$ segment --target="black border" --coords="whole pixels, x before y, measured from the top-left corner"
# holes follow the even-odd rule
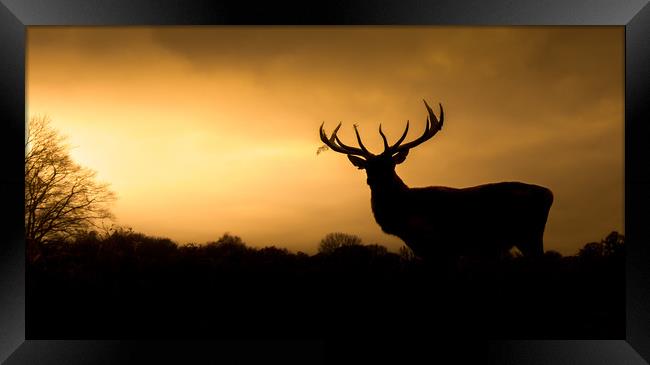
[[[475,363],[514,364],[645,364],[650,358],[650,230],[645,222],[650,215],[650,170],[645,163],[650,145],[646,140],[650,134],[650,104],[648,94],[650,78],[650,7],[647,0],[585,0],[565,1],[455,0],[426,2],[418,0],[386,1],[347,0],[290,2],[178,0],[0,0],[0,97],[2,164],[0,182],[1,230],[4,241],[0,245],[0,360],[8,364],[49,363],[190,363],[219,361],[229,357],[240,361],[275,358],[303,363],[337,362],[352,359],[343,357],[343,351],[354,350],[356,359],[368,362],[374,357],[385,360],[392,353],[401,364],[424,354],[442,360],[448,355],[461,359],[475,358]],[[25,27],[35,25],[169,25],[174,24],[237,24],[412,25],[625,25],[626,56],[625,91],[625,230],[627,241],[626,338],[618,340],[491,341],[487,342],[446,339],[423,339],[417,342],[384,344],[356,342],[343,344],[327,340],[310,342],[280,341],[265,342],[199,341],[73,341],[25,340],[25,263],[23,231],[23,144],[25,120]]]

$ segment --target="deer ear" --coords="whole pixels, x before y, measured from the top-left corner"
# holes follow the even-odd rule
[[[396,155],[393,156],[393,161],[397,164],[404,162],[409,152],[409,150],[399,151]]]
[[[366,160],[363,159],[359,157],[352,155],[347,155],[348,158],[354,166],[355,166],[359,169],[365,169],[366,165]]]

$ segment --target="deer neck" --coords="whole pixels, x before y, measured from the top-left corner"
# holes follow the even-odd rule
[[[404,183],[398,175],[394,171],[391,175],[378,181],[369,184],[373,196],[386,196],[388,197],[399,193],[408,190],[408,186]]]
[[[399,233],[399,218],[400,206],[404,203],[405,193],[410,189],[395,172],[389,179],[383,179],[370,185],[371,193],[371,207],[376,221],[386,233],[395,234]]]

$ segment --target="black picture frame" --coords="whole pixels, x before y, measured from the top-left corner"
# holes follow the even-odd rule
[[[0,222],[3,240],[0,245],[0,360],[9,364],[80,363],[205,363],[230,358],[244,361],[252,359],[295,361],[305,363],[340,362],[345,351],[353,351],[355,358],[369,362],[372,358],[385,359],[390,355],[399,356],[399,364],[423,355],[442,360],[447,355],[481,360],[474,363],[515,364],[643,364],[650,361],[650,229],[646,222],[650,215],[650,172],[646,161],[650,144],[645,141],[650,135],[650,41],[650,7],[647,0],[511,1],[507,0],[489,1],[461,0],[449,1],[369,1],[356,0],[289,2],[136,0],[126,1],[76,0],[0,0],[0,94],[2,165],[0,196],[3,218]],[[326,339],[315,341],[229,341],[148,341],[26,340],[25,335],[25,246],[23,230],[25,99],[25,53],[26,27],[37,25],[169,25],[174,24],[272,25],[276,24],[365,25],[616,25],[625,27],[625,228],[627,252],[626,311],[626,335],[624,339],[603,341],[586,339],[542,341],[527,340],[489,341],[461,339],[424,338],[416,343],[381,344],[364,342],[344,343]]]

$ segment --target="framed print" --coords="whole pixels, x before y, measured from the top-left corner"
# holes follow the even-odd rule
[[[8,363],[107,363],[247,361],[275,359],[313,363],[334,362],[345,357],[368,361],[390,358],[400,362],[452,357],[461,362],[504,364],[570,363],[574,364],[647,363],[650,354],[647,226],[650,174],[646,167],[647,101],[650,8],[645,1],[577,1],[572,3],[434,2],[307,4],[56,1],[50,2],[1,0],[0,13],[4,175],[2,185],[4,242],[1,250],[0,359]]]

